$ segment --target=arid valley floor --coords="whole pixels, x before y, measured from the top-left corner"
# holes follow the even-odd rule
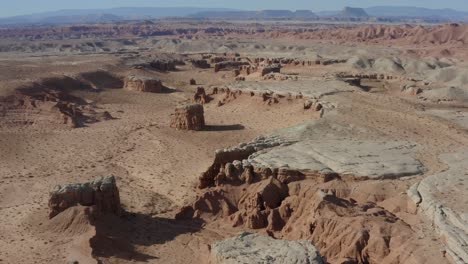
[[[455,24],[426,26],[295,23],[229,23],[173,21],[156,24],[134,23],[28,28],[0,28],[0,263],[361,263],[468,263],[468,26]]]

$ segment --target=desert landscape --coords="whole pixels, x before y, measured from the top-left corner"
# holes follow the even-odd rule
[[[295,21],[205,20],[172,18],[165,20],[30,26],[0,27],[0,263],[324,263],[340,264],[391,263],[468,263],[468,26],[462,23],[418,24],[332,21]],[[345,9],[345,13],[360,14],[361,10]]]

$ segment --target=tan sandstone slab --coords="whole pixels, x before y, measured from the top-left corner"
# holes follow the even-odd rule
[[[213,263],[220,264],[250,264],[263,263],[267,264],[276,263],[317,264],[321,264],[323,262],[316,248],[309,241],[290,241],[274,239],[270,237],[256,234],[243,233],[236,237],[227,239],[216,243],[212,245],[212,257]]]
[[[396,178],[406,176],[422,174],[424,169],[423,164],[414,158],[416,145],[407,142],[391,141],[367,141],[333,140],[329,140],[308,140],[300,141],[291,145],[274,148],[253,154],[249,159],[253,166],[266,167],[272,168],[287,167],[293,169],[325,173],[335,172],[344,175],[352,175],[360,177],[376,179],[389,178]]]
[[[451,256],[455,263],[468,263],[468,164],[468,152],[460,152],[458,153],[444,154],[440,156],[441,160],[448,165],[448,169],[442,172],[427,177],[410,189],[409,194],[418,205],[423,214],[430,219],[435,228],[445,242],[447,253]]]

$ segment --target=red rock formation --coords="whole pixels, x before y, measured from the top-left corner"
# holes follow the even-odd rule
[[[172,115],[170,127],[183,130],[199,130],[203,129],[205,125],[204,114],[203,106],[199,104],[193,104],[191,105],[187,105],[181,106],[176,108],[175,113]]]
[[[148,92],[159,93],[163,92],[164,88],[165,88],[160,80],[146,77],[136,76],[130,76],[125,79],[124,88],[128,90],[143,92]]]
[[[209,97],[206,93],[204,88],[202,87],[198,87],[196,92],[193,98],[193,101],[196,103],[202,104],[202,105],[207,103],[211,101],[211,97]]]

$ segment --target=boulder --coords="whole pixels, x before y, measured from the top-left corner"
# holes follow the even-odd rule
[[[204,110],[202,104],[191,104],[189,105],[185,105],[177,107],[174,114],[172,115],[170,127],[183,130],[199,130],[203,129],[205,125],[204,114]]]
[[[161,93],[164,89],[165,88],[160,80],[146,77],[136,76],[130,76],[125,79],[124,87],[125,89],[133,91],[146,92]]]
[[[211,247],[211,261],[215,264],[233,264],[280,263],[313,264],[319,264],[324,263],[317,250],[310,242],[304,241],[293,241],[279,240],[266,236],[255,234],[243,233],[238,236],[214,243]]]
[[[97,212],[104,213],[109,213],[119,215],[121,210],[119,191],[117,187],[115,178],[111,176],[98,179],[91,182],[62,185],[64,186],[58,185],[51,191],[48,205],[50,210],[49,214],[49,218],[52,218],[69,208],[80,205],[83,206],[94,206]]]

